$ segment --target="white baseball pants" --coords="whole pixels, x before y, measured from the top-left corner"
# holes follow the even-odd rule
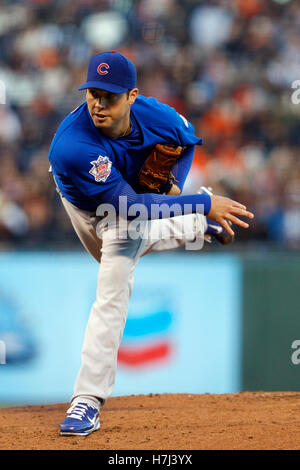
[[[140,257],[152,252],[172,249],[186,245],[186,249],[201,249],[203,245],[203,235],[207,227],[205,215],[197,214],[192,214],[163,219],[159,219],[145,222],[148,236],[130,238],[130,224],[117,218],[115,224],[108,227],[104,219],[98,217],[93,213],[81,210],[66,200],[64,196],[59,192],[64,206],[71,220],[74,229],[86,250],[100,263],[97,288],[96,299],[91,309],[86,329],[82,351],[82,363],[75,383],[73,396],[70,401],[79,401],[79,397],[93,400],[98,399],[103,405],[112,392],[117,368],[117,356],[123,333],[127,316],[129,299],[132,291],[134,279],[134,270]]]

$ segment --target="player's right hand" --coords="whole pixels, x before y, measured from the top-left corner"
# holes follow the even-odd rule
[[[228,222],[229,221],[244,228],[248,228],[249,224],[241,220],[237,216],[245,217],[250,219],[254,219],[254,214],[248,211],[246,207],[238,202],[226,197],[214,195],[211,195],[211,208],[209,214],[206,216],[209,218],[220,224],[229,234],[233,236],[234,232]]]

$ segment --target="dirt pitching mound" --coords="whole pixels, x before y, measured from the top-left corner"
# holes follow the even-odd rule
[[[64,449],[75,450],[228,450],[236,449],[247,450],[283,450],[300,449],[300,392],[242,392],[244,393],[218,395],[208,394],[199,395],[181,394],[155,394],[135,396],[111,397],[100,413],[101,429],[85,437],[63,437],[59,435],[59,425],[64,418],[68,404],[64,404],[7,408],[0,410],[0,450],[60,450]]]

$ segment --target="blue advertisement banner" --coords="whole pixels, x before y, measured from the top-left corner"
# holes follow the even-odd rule
[[[167,255],[142,259],[136,270],[135,281],[128,318],[119,353],[119,368],[116,380],[115,394],[178,393],[232,393],[240,390],[241,355],[241,315],[240,306],[241,284],[241,268],[239,260],[232,256],[202,255]]]
[[[231,255],[175,253],[149,255],[139,261],[135,274],[135,283],[118,358],[118,370],[113,395],[160,393],[232,393],[240,390],[241,361],[241,268],[239,259]],[[90,256],[83,252],[79,253],[0,253],[0,347],[0,399],[0,405],[65,402],[69,400],[80,364],[81,347],[89,312],[95,297],[98,265]]]

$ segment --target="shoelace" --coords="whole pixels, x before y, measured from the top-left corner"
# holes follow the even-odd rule
[[[82,420],[87,411],[88,405],[84,404],[74,404],[68,409],[67,413],[69,418],[72,418]],[[92,405],[89,405],[93,408],[95,408],[91,406]]]

